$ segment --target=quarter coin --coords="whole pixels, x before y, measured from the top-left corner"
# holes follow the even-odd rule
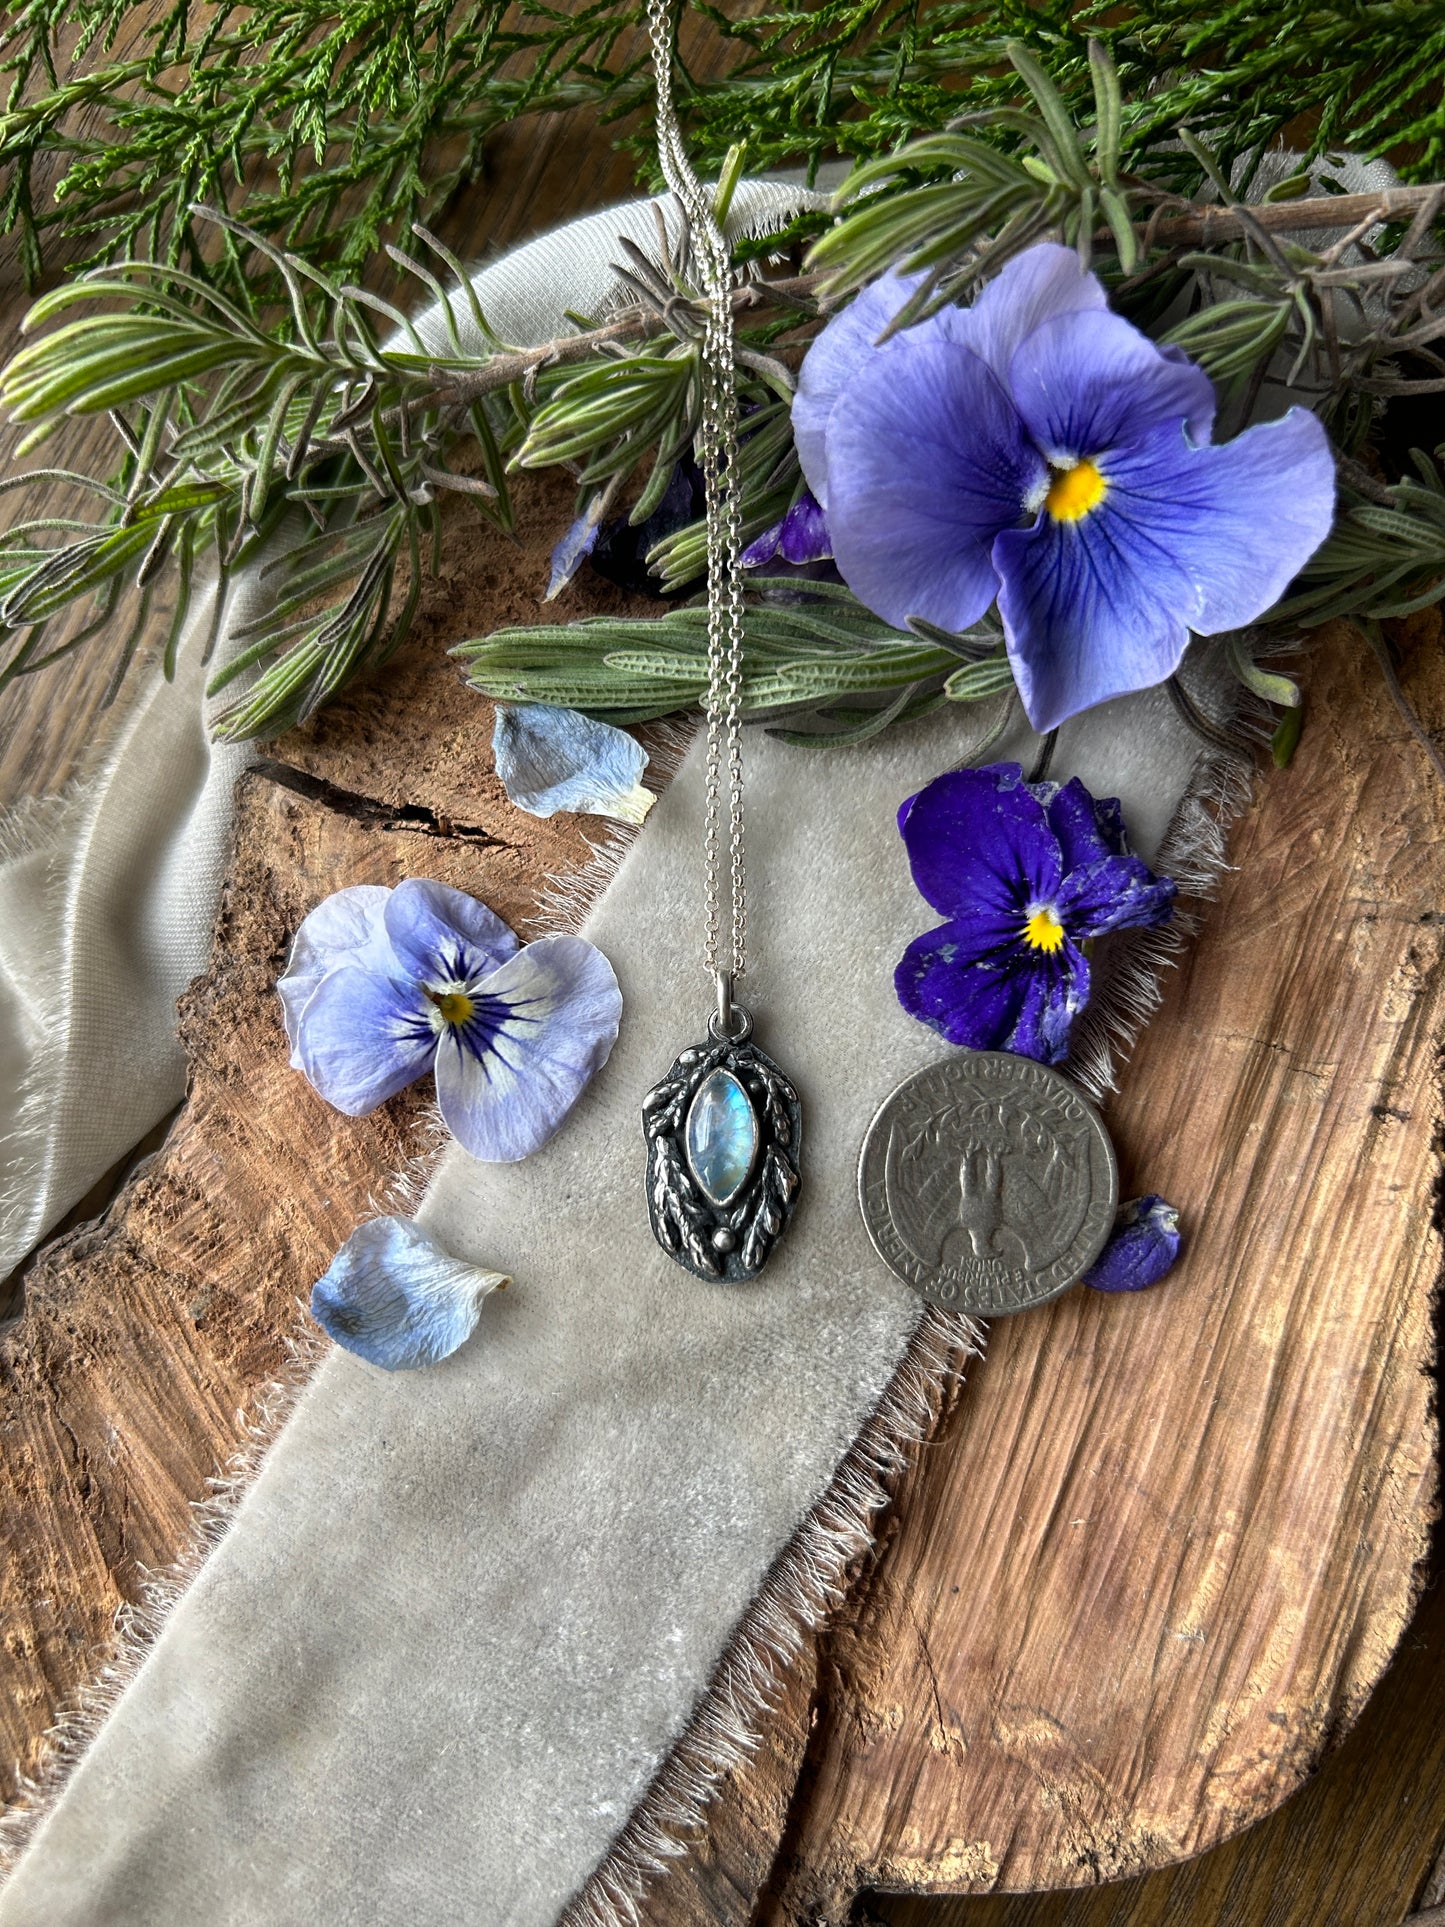
[[[893,1271],[931,1303],[985,1318],[1015,1313],[1046,1303],[1075,1284],[1101,1252],[1114,1224],[1118,1190],[1117,1165],[1107,1132],[1094,1106],[1057,1070],[1011,1053],[961,1051],[908,1077],[882,1104],[867,1132],[860,1157],[859,1192],[863,1220],[876,1250]]]

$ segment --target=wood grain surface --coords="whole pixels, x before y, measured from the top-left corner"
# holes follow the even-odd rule
[[[1112,1118],[1127,1172],[1178,1199],[1194,1232],[1192,1257],[1166,1288],[1134,1301],[1082,1293],[999,1326],[944,1432],[910,1474],[849,1610],[799,1672],[756,1766],[737,1776],[710,1835],[653,1899],[655,1921],[841,1918],[860,1887],[947,1891],[1091,1883],[1181,1859],[1269,1811],[1353,1720],[1406,1623],[1433,1495],[1428,1405],[1432,1048],[1441,980],[1431,861],[1398,721],[1362,686],[1359,653],[1336,635],[1311,665],[1312,724],[1295,770],[1271,782],[1236,838],[1241,865],[1148,1034]],[[539,877],[585,858],[581,825],[520,825],[489,774],[485,712],[441,652],[478,594],[510,610],[565,496],[531,490],[521,550],[500,547],[484,567],[451,550],[432,616],[391,672],[288,740],[242,785],[236,847],[212,967],[182,1010],[194,1090],[170,1139],[100,1227],[62,1242],[28,1279],[25,1315],[0,1344],[3,1534],[17,1551],[0,1583],[11,1682],[5,1748],[32,1760],[42,1712],[82,1675],[114,1608],[185,1541],[190,1503],[241,1438],[241,1421],[283,1356],[298,1297],[415,1139],[418,1099],[406,1096],[362,1124],[336,1119],[286,1068],[272,983],[294,925],[316,897],[347,882],[429,873],[471,889],[523,924]]]
[[[1237,871],[1148,1033],[1111,1115],[1128,1183],[1165,1192],[1184,1208],[1192,1253],[1168,1285],[1136,1301],[1079,1293],[995,1331],[949,1423],[908,1476],[843,1616],[801,1662],[755,1761],[732,1777],[710,1825],[647,1908],[655,1923],[842,1920],[861,1889],[942,1893],[1097,1884],[1183,1860],[1257,1820],[1311,1773],[1356,1718],[1407,1625],[1434,1504],[1431,1382],[1442,928],[1439,798],[1359,651],[1335,632],[1309,667],[1310,723],[1295,766],[1270,780],[1233,841]],[[342,883],[427,873],[470,889],[523,922],[540,877],[584,858],[586,824],[519,819],[489,774],[487,706],[460,687],[444,643],[531,600],[566,491],[533,490],[517,550],[452,525],[444,573],[415,642],[380,679],[271,751],[271,766],[241,785],[235,849],[211,967],[182,1007],[193,1092],[169,1138],[98,1223],[68,1234],[28,1271],[24,1318],[0,1334],[0,1761],[33,1769],[45,1726],[97,1666],[116,1611],[187,1543],[194,1504],[235,1449],[301,1318],[296,1302],[399,1159],[423,1147],[414,1095],[363,1121],[336,1120],[285,1068],[272,981],[304,909]],[[1418,1895],[1445,1826],[1445,1759],[1436,1721],[1406,1744],[1406,1716],[1445,1703],[1445,1610],[1431,1597],[1418,1636],[1369,1717],[1386,1721],[1370,1807],[1332,1772],[1259,1833],[1164,1874],[1072,1899],[868,1900],[866,1909],[908,1927],[924,1922],[1397,1921]],[[452,225],[453,240],[503,239],[626,189],[626,170],[598,140],[557,124],[513,137],[504,168]],[[92,737],[103,671],[86,659],[0,698],[0,798],[52,787]],[[1445,726],[1439,637],[1412,661],[1411,690],[1435,726]]]
[[[1432,1298],[1441,1263],[1434,1205],[1445,948],[1438,800],[1425,767],[1345,632],[1324,637],[1309,670],[1310,725],[1295,765],[1270,780],[1231,844],[1236,867],[1108,1108],[1128,1194],[1156,1189],[1180,1206],[1191,1236],[1187,1260],[1164,1287],[1132,1301],[1075,1291],[1038,1314],[997,1325],[945,1439],[925,1454],[898,1500],[905,1528],[830,1644],[808,1757],[808,1797],[790,1821],[779,1910],[787,1918],[836,1911],[858,1885],[942,1891],[1087,1885],[1179,1860],[1229,1837],[1297,1786],[1358,1716],[1410,1617],[1435,1501]],[[1441,707],[1445,669],[1436,650],[1428,695]]]

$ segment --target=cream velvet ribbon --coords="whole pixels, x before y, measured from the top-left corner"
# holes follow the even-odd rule
[[[885,1391],[919,1321],[920,1305],[871,1252],[855,1204],[855,1162],[867,1119],[897,1080],[948,1050],[897,1006],[891,972],[908,939],[935,920],[910,881],[894,813],[902,799],[965,753],[967,720],[955,711],[848,751],[806,753],[748,733],[749,868],[756,964],[746,982],[762,1042],[797,1082],[804,1108],[804,1189],[794,1222],[760,1281],[741,1288],[699,1284],[652,1243],[644,1200],[640,1097],[705,1027],[710,989],[700,966],[701,771],[694,750],[584,927],[616,965],[626,1009],[616,1052],[553,1144],[519,1166],[481,1166],[453,1147],[435,1172],[418,1215],[457,1255],[515,1276],[461,1352],[429,1372],[387,1376],[338,1351],[323,1364],[213,1552],[37,1833],[0,1901],[3,1927],[168,1927],[168,1923],[488,1923],[544,1927],[588,1880],[696,1708],[733,1626]],[[1196,746],[1157,691],[1077,718],[1062,735],[1055,770],[1122,798],[1142,851],[1152,853],[1196,766]]]
[[[22,807],[0,824],[0,1279],[185,1095],[185,1061],[174,1034],[176,997],[205,966],[230,828],[232,789],[248,758],[245,748],[210,744],[203,722],[203,684],[234,650],[229,635],[255,612],[264,591],[254,569],[233,587],[211,670],[200,659],[211,624],[211,597],[202,592],[179,651],[177,678],[168,684],[155,664],[140,672],[92,767],[71,792]],[[492,329],[512,345],[533,345],[573,331],[565,310],[602,311],[615,297],[619,234],[656,252],[654,202],[642,200],[593,214],[522,246],[472,277]],[[741,182],[728,224],[734,235],[769,233],[823,197],[785,179]],[[449,341],[435,307],[415,324],[427,346],[443,351]],[[463,344],[474,353],[487,351],[463,299],[455,303]],[[678,217],[665,200],[659,203],[676,238]]]

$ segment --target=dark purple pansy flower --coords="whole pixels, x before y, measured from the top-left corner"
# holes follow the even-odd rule
[[[391,889],[366,885],[340,890],[317,906],[299,927],[286,972],[279,981],[292,1062],[326,1101],[349,1116],[365,1115],[432,1069],[445,1124],[464,1148],[479,1160],[512,1161],[532,1153],[554,1133],[612,1049],[620,1022],[621,994],[609,961],[595,946],[576,936],[549,936],[522,947],[506,924],[478,900],[434,881],[410,878]]]
[[[958,632],[998,603],[1011,664],[1030,723],[1041,732],[1112,696],[1160,683],[1177,669],[1192,631],[1211,635],[1250,623],[1274,603],[1330,530],[1335,472],[1324,428],[1302,407],[1213,446],[1214,393],[1208,377],[1176,350],[1159,347],[1107,307],[1102,287],[1064,247],[1043,243],[1013,258],[968,311],[950,308],[877,344],[918,279],[885,275],[829,324],[805,356],[793,409],[795,438],[806,479],[825,511],[838,571],[862,602],[900,628],[913,615]]]
[[[698,517],[704,509],[703,474],[689,455],[680,459],[656,508],[639,524],[633,524],[627,514],[620,515],[604,526],[590,558],[593,572],[629,591],[659,599],[665,594],[658,577],[648,565],[648,558],[656,546]]]
[[[1182,1244],[1177,1210],[1157,1195],[1148,1195],[1120,1206],[1115,1227],[1099,1259],[1084,1276],[1083,1283],[1101,1291],[1125,1292],[1142,1290],[1160,1281],[1177,1261]]]
[[[832,547],[824,511],[811,490],[805,488],[783,518],[761,534],[742,552],[741,561],[744,567],[755,568],[779,558],[789,564],[800,565],[831,559]]]
[[[903,1008],[961,1047],[1005,1050],[1055,1064],[1065,1058],[1072,1021],[1088,999],[1091,970],[1080,944],[1113,929],[1164,923],[1171,916],[1175,887],[1129,852],[1117,799],[1095,800],[1077,778],[1063,785],[1027,784],[1018,765],[1002,764],[945,773],[904,804],[899,820],[915,883],[929,903],[949,920],[912,942],[894,973]]]

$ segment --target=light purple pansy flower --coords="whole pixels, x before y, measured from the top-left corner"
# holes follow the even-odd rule
[[[1098,1260],[1083,1277],[1084,1284],[1108,1293],[1144,1290],[1160,1281],[1176,1262],[1182,1245],[1178,1211],[1161,1197],[1151,1194],[1124,1204],[1119,1210],[1115,1228]]]
[[[901,628],[912,615],[957,632],[977,621],[997,598],[1011,664],[1030,723],[1041,731],[1115,695],[1161,683],[1180,665],[1191,631],[1210,635],[1249,624],[1273,604],[1330,531],[1335,470],[1324,428],[1302,407],[1218,446],[1210,442],[1215,400],[1209,378],[1177,351],[1159,347],[1107,307],[1102,287],[1067,248],[1043,243],[1013,258],[967,311],[951,307],[878,345],[878,339],[918,281],[885,275],[828,325],[804,358],[792,418],[805,478],[825,510],[838,571],[862,602]]]
[[[1128,847],[1117,799],[1094,799],[1078,778],[1061,785],[1024,783],[1019,765],[1001,764],[944,773],[903,805],[899,821],[914,880],[925,899],[948,920],[911,943],[895,971],[896,992],[904,1009],[957,1045],[984,1050],[1005,1050],[1053,1064],[1067,1056],[1070,1028],[1090,993],[1090,966],[1080,944],[1117,928],[1162,924],[1171,917],[1176,885],[1155,875]]]
[[[483,1161],[512,1161],[528,1155],[551,1137],[612,1049],[620,1022],[621,996],[611,965],[596,947],[576,936],[547,936],[523,947],[502,920],[474,898],[431,880],[410,879],[391,889],[362,885],[339,891],[311,911],[298,931],[286,973],[279,981],[292,1062],[327,1102],[350,1116],[366,1114],[433,1069],[439,1108],[449,1129],[466,1150]]]
[[[485,1297],[511,1283],[507,1275],[485,1271],[459,1260],[411,1219],[385,1216],[360,1225],[337,1253],[327,1271],[312,1288],[311,1314],[336,1343],[370,1363],[390,1371],[416,1368],[437,1362],[453,1353],[475,1329]]]
[[[640,783],[649,755],[630,733],[572,709],[542,704],[499,704],[496,711],[493,737],[494,765],[512,803],[543,819],[562,811],[596,814],[640,825],[657,799]]]

